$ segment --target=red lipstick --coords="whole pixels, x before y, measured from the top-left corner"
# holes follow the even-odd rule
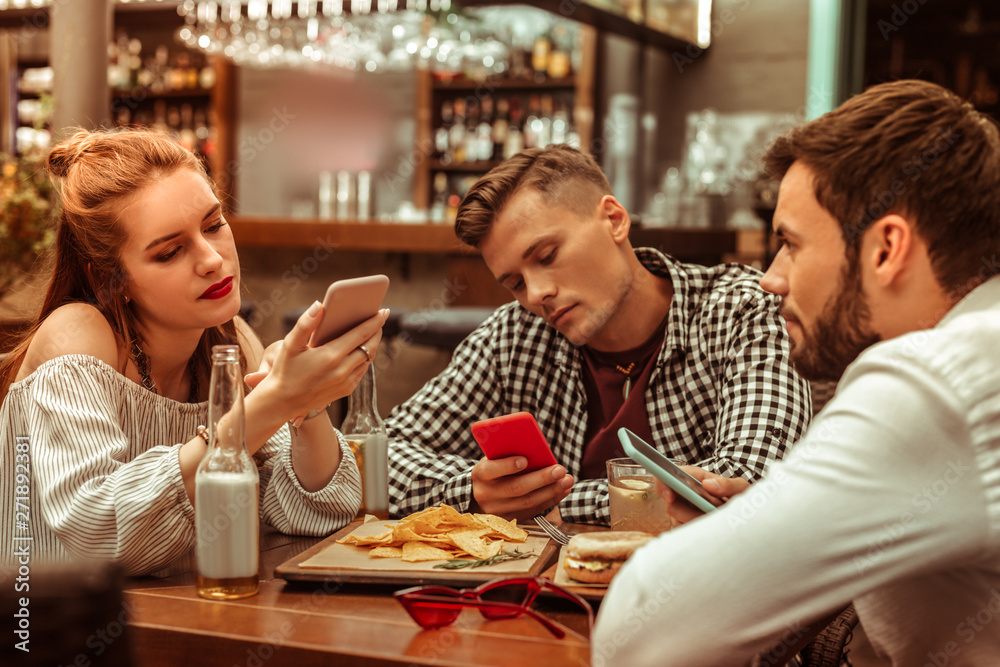
[[[219,299],[229,294],[232,290],[233,277],[231,276],[226,278],[222,281],[208,288],[198,299]]]

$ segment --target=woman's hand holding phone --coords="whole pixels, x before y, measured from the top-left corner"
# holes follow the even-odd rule
[[[380,308],[390,281],[384,274],[335,281],[327,290],[323,304],[316,302],[301,316],[287,336],[266,349],[259,369],[244,378],[251,388],[258,386],[278,369],[282,369],[282,380],[292,388],[297,388],[300,397],[316,404],[297,413],[296,418],[351,393],[374,358],[381,338],[381,329],[388,317],[389,310]]]
[[[373,359],[381,339],[381,329],[389,314],[388,309],[384,309],[339,337],[319,347],[311,347],[308,342],[322,320],[323,308],[317,301],[299,319],[286,337],[266,348],[259,370],[246,376],[247,384],[271,395],[284,406],[281,410],[289,420],[350,394],[367,369],[370,360],[360,346],[364,345]]]

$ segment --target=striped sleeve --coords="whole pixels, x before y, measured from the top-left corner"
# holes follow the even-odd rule
[[[141,454],[128,461],[129,444],[120,424],[119,406],[113,400],[120,388],[109,375],[92,373],[77,365],[63,364],[40,370],[41,375],[32,383],[29,422],[33,443],[37,493],[44,522],[73,557],[118,560],[128,574],[145,574],[167,565],[192,547],[194,535],[194,509],[185,492],[178,457],[179,445],[150,443]],[[137,432],[154,432],[153,428],[137,424]]]
[[[359,509],[361,496],[361,481],[355,458],[343,436],[335,430],[341,452],[341,464],[327,485],[318,491],[310,492],[302,487],[292,467],[290,435],[286,424],[271,438],[261,451],[266,458],[260,469],[261,519],[283,533],[301,535],[325,535],[334,532],[353,520]]]

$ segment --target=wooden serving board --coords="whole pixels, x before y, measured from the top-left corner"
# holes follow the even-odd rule
[[[532,558],[506,561],[477,568],[449,569],[434,568],[440,561],[409,563],[396,559],[371,558],[368,554],[369,548],[336,543],[356,530],[361,534],[376,534],[383,531],[395,521],[373,521],[366,524],[356,521],[275,568],[275,576],[291,581],[331,582],[369,584],[415,585],[431,584],[470,586],[504,576],[540,576],[555,560],[558,554],[557,544],[548,538],[530,534],[524,543],[508,543],[504,550],[530,551],[535,554]]]

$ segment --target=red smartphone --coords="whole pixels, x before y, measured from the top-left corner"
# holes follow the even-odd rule
[[[491,460],[518,455],[527,456],[528,462],[525,472],[555,465],[557,462],[534,417],[525,411],[477,421],[471,428],[472,433],[486,457]]]
[[[324,311],[321,323],[311,337],[310,346],[318,347],[340,336],[378,313],[389,285],[389,278],[382,274],[336,281],[327,290],[323,304]]]

